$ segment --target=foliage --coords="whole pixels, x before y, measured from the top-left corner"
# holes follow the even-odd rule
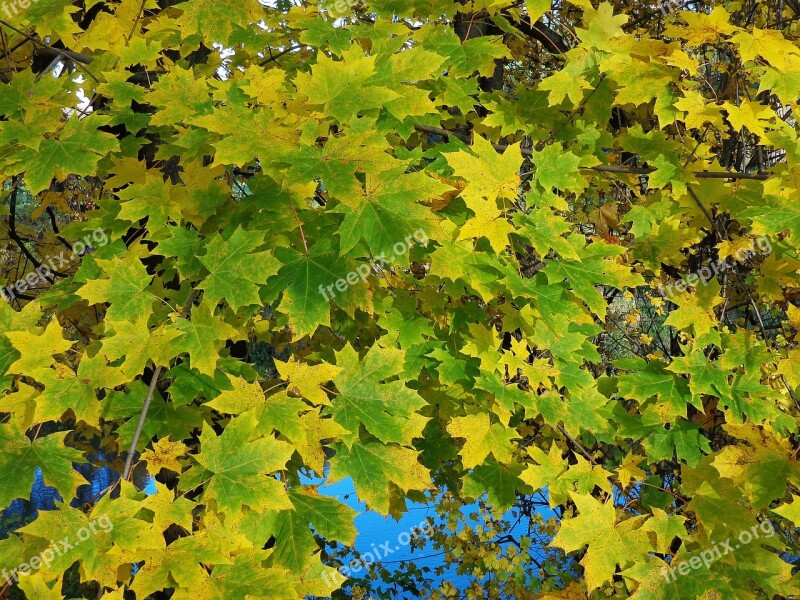
[[[470,597],[608,598],[785,597],[800,593],[792,572],[800,555],[799,370],[800,139],[794,114],[800,89],[797,2],[696,2],[683,10],[638,2],[385,0],[300,5],[202,0],[36,0],[0,22],[0,176],[4,181],[9,285],[98,230],[108,239],[0,306],[0,430],[3,503],[28,496],[37,468],[65,501],[0,542],[0,568],[13,569],[93,518],[107,514],[115,526],[12,586],[30,597],[296,598],[331,595],[336,563],[329,544],[354,544],[353,509],[319,493],[308,477],[349,478],[372,510],[398,517],[410,501],[447,493],[442,518],[456,526],[461,505],[485,498],[486,528],[444,527],[435,539],[449,563],[474,576]],[[72,466],[94,460],[126,476],[125,458],[159,483],[153,496],[122,480],[83,506],[69,504],[84,480]],[[776,533],[668,582],[662,570],[768,521]],[[533,523],[522,536],[511,535],[500,517],[513,507]],[[30,194],[33,220],[48,217],[46,233],[16,214]],[[452,584],[431,590],[420,573],[416,583],[432,597],[459,597]],[[266,343],[275,353],[275,369],[253,364]],[[706,282],[689,275],[725,263]],[[687,275],[688,285],[673,296],[664,291]],[[546,520],[535,513],[546,502],[556,515]]]

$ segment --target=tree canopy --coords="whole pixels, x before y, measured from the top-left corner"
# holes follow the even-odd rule
[[[397,585],[436,598],[786,598],[800,593],[796,572],[800,555],[800,255],[800,130],[794,113],[800,94],[800,3],[786,1],[402,0],[257,1],[253,0],[16,0],[0,6],[0,177],[2,184],[4,302],[0,302],[0,507],[28,497],[38,477],[62,499],[0,542],[1,592],[34,598],[294,599],[343,595],[336,547],[354,544],[354,509],[318,491],[318,481],[352,479],[359,498],[380,514],[400,517],[410,502],[436,498],[449,525],[434,537],[447,559],[475,579],[467,589],[425,585],[412,568]],[[115,483],[86,502],[74,502],[85,463],[112,469]],[[459,510],[477,500],[491,513],[484,527],[464,526]],[[500,522],[510,508],[531,520],[527,534],[513,536]],[[91,528],[91,540],[52,550],[53,541]]]

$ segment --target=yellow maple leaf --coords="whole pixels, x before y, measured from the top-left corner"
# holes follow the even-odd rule
[[[738,28],[730,24],[730,15],[722,6],[718,6],[709,14],[698,12],[682,11],[680,15],[682,20],[686,22],[688,27],[672,25],[668,26],[666,33],[669,37],[686,39],[690,46],[698,46],[710,42],[715,42],[722,36],[727,36],[737,31]]]
[[[784,56],[788,54],[800,55],[800,49],[786,39],[779,30],[765,30],[754,27],[752,32],[743,31],[738,33],[731,38],[731,42],[737,45],[743,62],[751,61],[760,56],[768,61],[774,66],[779,67],[785,62]]]
[[[629,485],[632,480],[636,480],[637,481],[645,479],[646,475],[644,471],[637,466],[647,457],[630,453],[624,459],[618,468],[618,478],[624,489]]]
[[[282,379],[290,382],[287,391],[297,395],[301,395],[316,405],[330,405],[331,403],[326,393],[323,389],[323,384],[333,380],[341,372],[341,368],[331,364],[325,363],[317,365],[311,365],[295,360],[287,363],[276,361],[276,366]]]
[[[787,313],[789,325],[795,329],[795,335],[800,332],[800,307],[795,306],[790,304],[787,309]]]
[[[33,333],[26,331],[19,331],[5,332],[6,336],[14,347],[20,352],[21,357],[8,367],[8,372],[30,375],[34,374],[37,370],[49,368],[53,363],[53,356],[68,351],[72,346],[74,342],[64,339],[63,330],[57,319],[52,318],[42,333]]]
[[[502,252],[508,244],[508,234],[514,232],[514,228],[498,210],[494,201],[471,199],[465,199],[468,208],[476,214],[466,221],[462,227],[456,241],[482,237],[487,237],[494,251],[498,253]]]
[[[210,402],[205,405],[222,413],[231,414],[240,414],[265,402],[264,392],[258,382],[249,383],[244,379],[240,377],[232,377],[231,381],[233,389],[224,391]]]
[[[469,182],[460,195],[466,200],[508,198],[514,197],[520,182],[519,172],[522,162],[519,146],[510,147],[502,154],[498,153],[489,141],[480,136],[476,136],[470,152],[462,151],[446,155],[448,164],[453,168],[455,175]]]
[[[518,436],[517,432],[499,424],[492,424],[487,413],[454,418],[447,428],[452,437],[465,439],[465,443],[461,451],[462,463],[466,469],[470,469],[482,463],[489,454],[493,454],[497,461],[506,464],[511,461],[514,447],[510,440]]]
[[[141,458],[148,464],[148,469],[151,474],[157,474],[160,469],[164,468],[177,473],[181,473],[182,469],[182,465],[176,458],[186,455],[188,450],[185,444],[180,441],[173,441],[169,437],[161,439],[154,443],[152,449],[148,449],[144,451]]]

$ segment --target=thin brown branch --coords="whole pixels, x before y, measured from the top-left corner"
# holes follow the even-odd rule
[[[737,179],[766,180],[770,178],[769,174],[748,173],[720,171],[716,172],[708,171],[697,171],[692,174],[699,179]],[[627,167],[612,165],[597,165],[590,167],[580,167],[578,168],[600,172],[624,174],[647,175],[657,170],[651,167]],[[468,144],[471,144],[471,136],[441,128],[419,124],[414,124],[415,131],[448,137],[454,137]],[[492,147],[499,152],[503,152],[508,149],[508,145],[492,143]],[[521,156],[532,157],[534,153],[531,149],[520,148]]]
[[[122,480],[128,480],[134,456],[138,443],[154,393],[159,376],[162,368],[160,366],[155,369],[152,375],[148,390],[140,416],[130,446],[122,475]]]

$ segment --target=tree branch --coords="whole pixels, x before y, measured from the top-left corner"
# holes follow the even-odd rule
[[[9,237],[15,242],[22,252],[34,266],[37,270],[42,264],[26,247],[23,239],[21,238],[16,230],[16,217],[17,197],[22,176],[18,175],[11,180],[13,186],[10,198],[10,212],[8,221],[9,225]],[[42,269],[41,274],[53,284],[56,279]],[[67,275],[56,270],[47,268],[47,271],[52,271],[52,273],[61,277],[67,277]]]
[[[123,481],[128,479],[131,469],[133,458],[146,418],[147,413],[152,400],[157,382],[162,369],[159,365],[155,370],[152,375],[145,401],[131,443],[126,460],[122,476]]]
[[[720,171],[716,172],[698,171],[693,173],[696,178],[701,179],[738,179],[765,180],[769,179],[770,174],[747,173]],[[612,165],[598,165],[591,167],[578,167],[584,169],[611,173],[648,175],[657,169],[650,167],[627,167]],[[471,136],[436,127],[419,124],[414,124],[415,131],[442,136],[446,138],[454,137],[468,144],[472,141]],[[510,146],[501,144],[491,143],[492,147],[499,152],[503,152]],[[531,149],[520,148],[521,156],[531,157],[534,153]]]

